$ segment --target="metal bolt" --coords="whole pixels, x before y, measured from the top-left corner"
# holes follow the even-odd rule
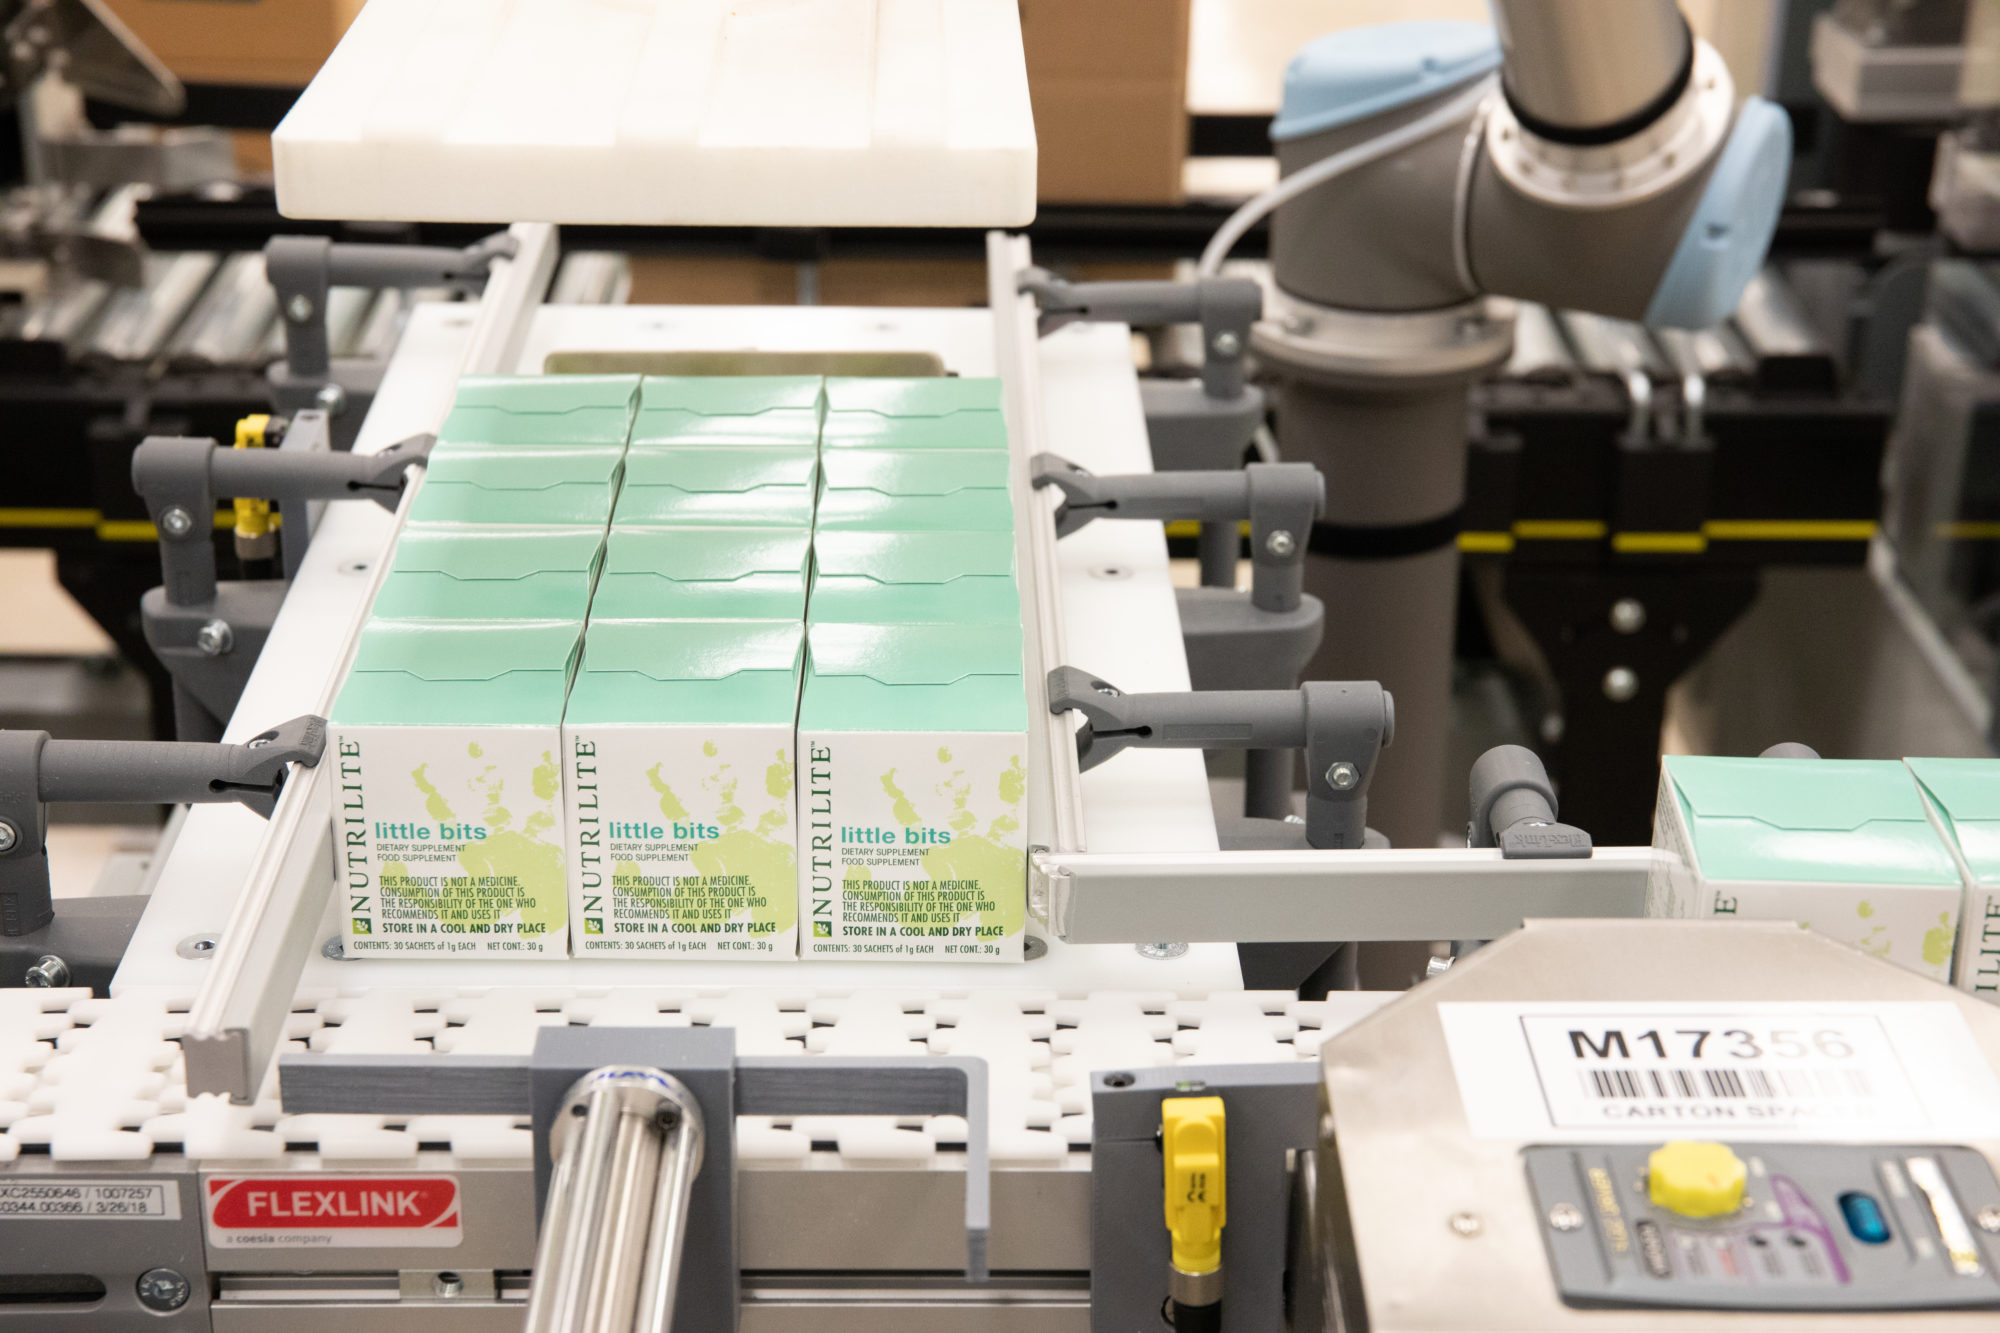
[[[1100,683],[1095,686],[1096,692],[1107,696],[1116,697],[1119,693],[1118,689],[1108,684]]]
[[[164,511],[160,518],[160,527],[169,537],[180,538],[188,536],[193,530],[193,519],[188,510],[179,506],[173,506]]]
[[[150,1310],[168,1312],[180,1309],[191,1298],[192,1288],[188,1279],[178,1271],[162,1266],[143,1272],[136,1281],[136,1291],[139,1301]]]
[[[1548,1215],[1548,1220],[1551,1227],[1560,1232],[1572,1232],[1581,1228],[1584,1222],[1582,1212],[1570,1203],[1560,1203],[1551,1209]]]
[[[11,851],[17,845],[20,836],[19,830],[10,822],[0,818],[0,855]]]
[[[1612,629],[1621,634],[1635,634],[1645,627],[1647,614],[1644,604],[1633,598],[1620,598],[1610,609],[1609,618]]]
[[[434,1276],[433,1285],[436,1295],[445,1298],[455,1297],[463,1293],[464,1283],[458,1272],[439,1272]]]
[[[287,318],[296,323],[302,323],[310,319],[314,312],[314,305],[310,298],[302,294],[296,294],[290,298],[286,306]]]
[[[1351,763],[1344,761],[1339,761],[1330,766],[1325,775],[1327,782],[1337,790],[1345,791],[1351,789],[1358,783],[1359,777],[1358,769]]]
[[[197,648],[207,657],[217,657],[227,654],[233,647],[233,630],[226,621],[217,618],[208,620],[198,630],[195,640]]]
[[[1458,1236],[1468,1238],[1477,1236],[1483,1228],[1483,1224],[1479,1216],[1468,1211],[1462,1211],[1452,1215],[1448,1220],[1449,1227]]]
[[[2000,1233],[2000,1207],[1993,1207],[1989,1206],[1981,1209],[1976,1215],[1975,1221],[1980,1228],[1989,1233]]]
[[[176,953],[184,959],[199,960],[213,957],[219,942],[217,936],[211,933],[204,933],[185,937],[176,947]]]
[[[1223,357],[1234,357],[1241,352],[1241,341],[1238,335],[1232,331],[1222,331],[1217,334],[1211,344],[1216,354]]]
[[[271,744],[272,738],[268,736],[259,736],[251,739],[244,744],[250,749],[266,748]]]
[[[340,384],[329,383],[322,386],[315,395],[315,403],[330,417],[339,417],[348,405],[348,396]]]
[[[1447,973],[1452,967],[1455,961],[1450,955],[1434,955],[1428,958],[1425,971],[1427,979],[1434,979]]]
[[[70,974],[67,964],[58,955],[44,955],[33,965],[27,969],[24,980],[25,985],[32,988],[63,988],[69,984]]]
[[[1023,947],[1023,953],[1024,961],[1034,961],[1046,955],[1049,947],[1045,938],[1028,933],[1024,936]]]
[[[1560,714],[1551,712],[1543,716],[1538,729],[1543,741],[1551,745],[1560,743],[1565,733],[1566,725],[1564,717]]]
[[[1135,950],[1141,957],[1156,961],[1165,961],[1181,957],[1187,954],[1190,946],[1183,942],[1159,942],[1135,944]]]
[[[1277,558],[1288,558],[1297,548],[1296,540],[1290,531],[1282,529],[1271,531],[1266,540],[1265,547],[1268,553]]]
[[[1613,702],[1621,703],[1629,701],[1635,697],[1639,689],[1639,678],[1631,668],[1620,666],[1610,669],[1603,678],[1602,687],[1604,695]]]
[[[337,961],[345,958],[344,943],[341,937],[337,935],[328,938],[321,947],[321,952],[324,957]]]

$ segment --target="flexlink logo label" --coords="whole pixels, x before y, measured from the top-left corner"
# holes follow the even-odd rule
[[[211,1244],[228,1247],[311,1247],[456,1246],[462,1238],[458,1185],[453,1177],[315,1177],[301,1175],[270,1178],[211,1177],[205,1188]]]

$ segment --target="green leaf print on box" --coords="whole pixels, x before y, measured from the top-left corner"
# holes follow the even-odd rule
[[[456,860],[462,876],[419,874],[403,861],[384,862],[381,881],[385,902],[422,910],[439,923],[487,924],[512,918],[521,921],[521,938],[538,938],[559,929],[565,920],[566,902],[562,847],[549,839],[557,823],[555,804],[559,779],[553,755],[544,751],[543,762],[534,768],[530,784],[534,806],[516,829],[513,813],[503,804],[506,785],[497,765],[487,765],[467,781],[468,795],[483,800],[484,838],[468,838],[458,845]],[[449,798],[429,779],[427,762],[408,775],[429,816],[443,826],[462,823]],[[479,745],[467,746],[470,757],[481,758]]]
[[[700,782],[703,809],[712,808],[716,836],[697,840],[688,856],[695,873],[669,893],[633,861],[614,863],[613,887],[668,914],[668,920],[689,924],[711,920],[716,898],[723,898],[724,920],[751,922],[754,936],[765,937],[791,929],[796,924],[796,853],[790,833],[789,798],[793,767],[781,747],[764,773],[764,791],[780,804],[761,813],[754,824],[746,827],[747,814],[737,800],[739,782],[732,763],[721,760]],[[695,821],[687,803],[663,777],[664,761],[645,771],[663,817],[676,822]],[[713,742],[703,743],[702,755],[715,760],[719,751]]]
[[[930,883],[913,882],[901,892],[875,882],[865,866],[849,865],[843,878],[847,896],[907,927],[977,926],[979,940],[1005,939],[1025,926],[1025,900],[1018,888],[1025,871],[1024,851],[1000,841],[1019,828],[1018,808],[1025,790],[1025,774],[1019,755],[1011,756],[992,793],[996,805],[974,804],[973,785],[963,767],[955,767],[949,747],[939,747],[935,756],[943,775],[935,782],[922,810],[899,783],[896,769],[880,775],[881,789],[890,798],[892,818],[907,830],[922,826],[926,811],[941,816],[928,822],[951,829],[951,841],[925,850],[919,862]]]

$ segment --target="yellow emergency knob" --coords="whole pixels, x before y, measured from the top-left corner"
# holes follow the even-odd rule
[[[1726,1145],[1709,1141],[1673,1141],[1655,1150],[1648,1159],[1648,1186],[1651,1203],[1689,1218],[1709,1218],[1735,1213],[1743,1203],[1746,1179],[1746,1164]]]
[[[1161,1103],[1164,1168],[1165,1220],[1172,1237],[1172,1267],[1189,1274],[1213,1273],[1221,1265],[1221,1232],[1226,1220],[1225,1121],[1223,1101],[1219,1096],[1168,1098]]]

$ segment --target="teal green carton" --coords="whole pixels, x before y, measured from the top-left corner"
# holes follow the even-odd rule
[[[794,830],[794,743],[804,632],[798,621],[605,620],[593,616],[564,724],[567,811],[571,838],[573,949],[581,953],[715,957],[790,957],[796,955],[797,884]]]
[[[1675,756],[1665,758],[1654,832],[1655,857],[1648,884],[1647,914],[1661,917],[1792,920],[1921,974],[1948,981],[1961,902],[1961,875],[1931,821],[1916,781],[1901,762]]]
[[[469,376],[461,378],[453,406],[438,434],[439,445],[503,446],[507,445],[604,447],[624,449],[639,397],[640,381],[637,375],[543,375],[539,376]]]
[[[813,451],[744,446],[634,447],[627,455],[625,477],[614,520],[619,526],[666,525],[727,526],[786,526],[809,528],[812,522],[818,463]]]
[[[993,451],[854,449],[827,450],[822,457],[823,481],[815,523],[819,531],[1004,531],[1014,526],[1009,455]]]
[[[804,527],[620,527],[612,529],[592,611],[593,618],[619,619],[756,620],[802,620],[806,608],[811,534]]]
[[[560,957],[567,955],[567,888],[561,770],[563,708],[583,634],[580,620],[493,623],[373,620],[363,628],[355,659],[329,717],[330,761],[336,764],[333,827],[343,926],[349,953],[403,957],[507,956]]]
[[[434,453],[425,469],[422,485],[411,503],[408,526],[434,523],[586,526],[602,531],[610,516],[624,462],[621,450],[601,448],[544,448],[513,446],[482,449],[464,448]]]
[[[649,377],[644,380],[631,442],[639,446],[739,445],[817,449],[823,398],[821,377],[703,376],[699,377]]]
[[[998,379],[949,377],[896,379],[834,377],[826,380],[826,417],[821,436],[824,447],[832,449],[871,447],[1006,451],[1008,444],[1002,410],[1001,385]]]
[[[1957,862],[1965,891],[1953,973],[1953,984],[1990,1002],[2000,1003],[2000,762],[1990,758],[1914,758],[1904,761],[1924,791]]]
[[[902,625],[812,624],[798,726],[801,771],[799,884],[802,957],[1019,961],[1025,920],[1025,760],[1027,708],[1020,626],[1002,624]]]
[[[461,527],[433,525],[408,527],[398,538],[392,566],[374,601],[372,613],[376,618],[454,620],[581,620],[587,612],[603,553],[602,535],[592,527]]]
[[[866,623],[981,622],[1020,623],[1020,600],[1016,582],[1014,536],[1011,531],[899,532],[825,531],[815,536],[813,553],[814,569],[810,609],[812,621]]]

